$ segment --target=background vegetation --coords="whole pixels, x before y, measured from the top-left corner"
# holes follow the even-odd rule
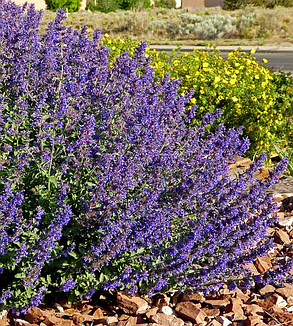
[[[88,25],[92,29],[100,29],[114,38],[119,37],[124,39],[128,37],[138,40],[147,40],[150,44],[167,43],[175,43],[201,45],[207,44],[208,42],[216,45],[223,44],[229,45],[258,44],[274,43],[281,44],[292,43],[293,39],[293,8],[278,7],[274,9],[248,7],[232,11],[223,10],[218,7],[189,10],[158,8],[125,11],[121,10],[107,13],[84,11],[77,13],[70,14],[64,24],[73,26],[76,29],[81,29],[84,24]],[[110,11],[109,7],[112,2],[118,4],[113,0],[106,2],[97,0],[97,6],[103,7],[103,11]],[[47,20],[52,20],[54,15],[51,11],[45,11],[43,31]]]

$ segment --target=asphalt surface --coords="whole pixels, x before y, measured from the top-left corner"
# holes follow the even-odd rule
[[[265,57],[269,62],[263,66],[272,67],[276,71],[281,70],[287,72],[293,72],[293,47],[277,46],[243,46],[240,51],[250,52],[252,48],[257,51],[253,55],[260,64]],[[227,58],[228,53],[235,49],[240,48],[236,46],[220,46],[216,48],[221,51],[220,55],[225,58]],[[193,52],[194,47],[195,49],[207,51],[211,49],[203,46],[182,46],[181,52]],[[160,45],[151,45],[150,47],[158,50],[159,51],[171,52],[173,48],[176,49],[176,46]]]

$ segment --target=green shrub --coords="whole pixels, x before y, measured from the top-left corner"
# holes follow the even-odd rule
[[[224,9],[227,10],[233,10],[250,5],[251,6],[263,7],[268,8],[273,8],[276,6],[292,7],[293,5],[293,0],[224,0]]]
[[[47,7],[48,10],[55,11],[60,8],[64,8],[67,11],[71,13],[73,12],[77,12],[80,9],[81,5],[81,1],[79,0],[45,0]]]
[[[136,8],[147,8],[151,6],[150,0],[116,0],[118,5],[119,9],[124,10],[128,10]]]
[[[162,8],[166,8],[170,9],[172,8],[176,8],[176,1],[174,0],[156,0],[154,4],[156,8],[157,7]]]
[[[106,13],[115,11],[118,9],[118,5],[116,1],[117,0],[106,0],[108,1],[100,0],[94,0],[96,1],[91,0],[86,8],[93,12],[98,11]]]

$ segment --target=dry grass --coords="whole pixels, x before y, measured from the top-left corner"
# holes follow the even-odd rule
[[[197,9],[190,11],[179,9],[151,9],[140,11],[121,11],[106,14],[98,12],[92,13],[84,11],[77,13],[69,14],[68,18],[65,23],[79,29],[85,24],[92,29],[100,29],[114,37],[141,39],[147,40],[151,43],[168,44],[177,43],[194,45],[207,42],[217,45],[236,45],[284,44],[293,44],[293,8],[288,8],[278,7],[274,9],[268,9],[248,7],[244,9],[233,11],[224,11],[220,7]],[[186,30],[188,24],[187,20],[195,15],[203,20],[208,19],[214,15],[224,16],[230,18],[234,21],[233,32],[224,32],[219,31],[220,38],[208,39],[210,38],[201,39],[194,33],[187,34]],[[44,21],[45,26],[48,19],[53,19],[54,14],[45,10]],[[202,28],[199,23],[197,28]]]

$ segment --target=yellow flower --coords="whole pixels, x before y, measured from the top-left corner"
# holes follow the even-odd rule
[[[264,58],[262,60],[263,63],[268,63],[268,60]]]
[[[233,85],[237,82],[236,81],[235,79],[231,79],[230,82],[231,85]]]
[[[104,36],[106,37],[104,38],[109,38],[109,34],[107,33],[106,32]]]
[[[194,98],[193,98],[189,101],[193,104],[197,103],[196,102],[196,99]]]
[[[206,68],[210,65],[206,62],[204,62],[203,65],[204,68]]]
[[[255,49],[251,49],[250,53],[252,54],[256,53],[256,50]]]
[[[259,75],[255,75],[255,77],[254,75],[255,79],[259,79]]]
[[[238,100],[238,98],[234,96],[233,95],[232,100],[233,102],[237,102]]]
[[[220,77],[216,76],[214,80],[214,83],[218,83],[221,79]]]

